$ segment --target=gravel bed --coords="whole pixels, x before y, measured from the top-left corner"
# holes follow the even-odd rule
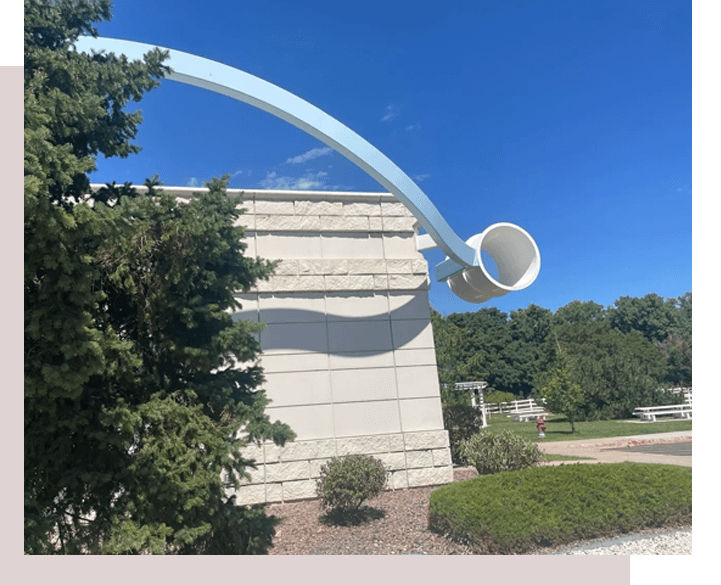
[[[590,542],[585,544],[547,554],[561,555],[692,555],[692,529],[679,530],[650,534],[640,534],[627,536],[611,540],[602,540]]]
[[[272,555],[473,555],[470,548],[430,531],[427,527],[430,493],[437,487],[423,487],[384,492],[363,508],[367,520],[357,525],[339,526],[325,521],[319,499],[268,505],[268,513],[283,518],[282,524],[277,527],[273,546],[268,553]],[[541,554],[561,554],[676,555],[691,554],[691,529],[668,532],[627,535],[618,539],[575,544],[571,547],[546,552]],[[474,469],[461,468],[454,470],[454,481],[460,481],[477,475]]]

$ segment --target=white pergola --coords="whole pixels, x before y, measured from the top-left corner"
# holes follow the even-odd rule
[[[475,408],[480,409],[482,416],[482,427],[484,428],[488,426],[483,390],[489,385],[484,381],[472,381],[468,382],[455,383],[454,387],[455,390],[461,392],[470,392],[472,405]]]

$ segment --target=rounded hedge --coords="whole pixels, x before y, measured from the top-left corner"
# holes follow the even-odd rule
[[[357,511],[364,501],[376,497],[386,487],[388,474],[382,462],[375,458],[365,455],[349,455],[344,457],[337,457],[330,460],[321,467],[320,476],[316,483],[316,490],[324,509],[339,511]]]
[[[480,476],[505,471],[521,470],[538,464],[543,458],[543,454],[536,444],[512,431],[504,430],[499,433],[488,429],[484,429],[461,444],[459,450],[462,458],[475,468]]]
[[[670,465],[631,463],[575,464],[533,468],[478,477],[444,486],[430,494],[429,529],[468,543],[477,554],[526,554],[542,548],[567,544],[579,540],[616,536],[649,528],[690,526],[692,513],[691,468]]]

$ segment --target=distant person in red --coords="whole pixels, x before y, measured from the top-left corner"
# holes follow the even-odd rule
[[[537,431],[538,429],[539,436],[545,436],[546,425],[542,418],[538,416],[537,423]]]

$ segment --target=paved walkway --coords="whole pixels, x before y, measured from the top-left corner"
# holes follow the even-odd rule
[[[692,438],[692,431],[682,431],[654,434],[596,439],[583,439],[571,441],[561,441],[545,442],[541,439],[537,444],[544,453],[585,457],[591,457],[593,460],[579,460],[578,463],[618,462],[629,461],[647,463],[659,463],[692,466],[691,446]],[[545,465],[558,465],[564,463],[573,463],[577,461],[555,461],[545,463]]]

